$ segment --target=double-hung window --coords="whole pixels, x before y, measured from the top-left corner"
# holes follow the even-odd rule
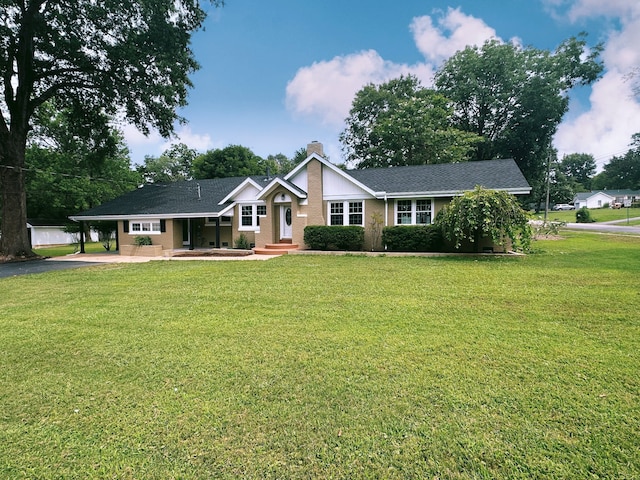
[[[432,201],[429,199],[403,200],[396,200],[396,225],[424,225],[431,224],[432,220]]]
[[[260,204],[257,205],[253,204],[246,204],[240,206],[240,228],[245,230],[254,229],[259,227],[260,221],[260,217],[264,217],[267,213],[266,209],[266,205]]]
[[[362,201],[341,201],[337,202],[329,202],[329,225],[350,225],[363,226],[364,222],[364,205]]]

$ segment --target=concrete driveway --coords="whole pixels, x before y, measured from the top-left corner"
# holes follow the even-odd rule
[[[0,278],[4,278],[27,274],[40,273],[90,266],[99,264],[95,262],[76,261],[72,262],[68,261],[60,261],[49,259],[45,260],[37,260],[18,262],[4,263],[0,264]]]
[[[203,261],[262,260],[267,260],[280,255],[257,255],[239,256],[217,257],[213,256],[193,257],[154,257],[126,256],[115,253],[99,253],[97,254],[76,254],[40,260],[23,261],[23,262],[0,263],[0,278],[4,278],[34,273],[42,273],[109,263],[145,263],[153,260],[160,261],[188,261],[199,260]]]

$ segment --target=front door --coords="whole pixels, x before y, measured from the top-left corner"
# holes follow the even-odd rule
[[[290,205],[281,205],[280,208],[280,239],[292,239],[292,213]]]

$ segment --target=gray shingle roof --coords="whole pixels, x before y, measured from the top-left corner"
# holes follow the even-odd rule
[[[218,205],[223,199],[244,181],[247,177],[223,178],[185,181],[181,182],[145,185],[92,209],[83,212],[72,217],[119,216],[174,215],[195,213],[200,214],[215,214],[223,210],[226,205]],[[266,185],[267,176],[256,176],[251,178],[258,183]]]
[[[426,165],[358,170],[351,170],[346,173],[375,192],[384,192],[390,196],[397,196],[415,194],[428,195],[443,194],[453,194],[472,189],[479,185],[491,189],[502,189],[522,193],[530,191],[530,187],[514,160],[510,159],[502,159],[451,164]],[[99,206],[71,217],[78,220],[100,217],[172,216],[186,215],[216,216],[230,204],[218,205],[236,188],[247,179],[247,176],[215,179],[195,180],[171,183],[146,185]],[[259,176],[249,177],[260,185],[266,186],[273,177]]]
[[[492,160],[445,164],[426,165],[356,170],[348,170],[348,174],[374,191],[379,192],[387,192],[388,194],[444,192],[457,192],[471,190],[478,185],[491,189],[520,190],[527,190],[531,188],[513,158]]]

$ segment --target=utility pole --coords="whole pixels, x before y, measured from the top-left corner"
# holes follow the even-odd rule
[[[546,197],[545,206],[544,223],[546,226],[548,216],[550,196],[550,186],[551,154],[551,150],[548,154],[547,164],[546,187]]]

